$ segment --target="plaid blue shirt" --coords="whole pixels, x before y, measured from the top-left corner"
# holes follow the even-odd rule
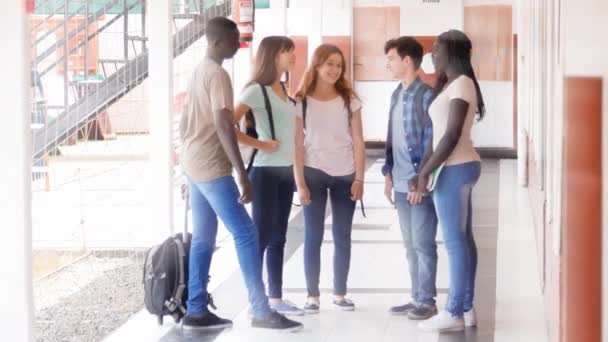
[[[428,110],[433,96],[433,90],[418,77],[405,91],[402,98],[398,98],[402,91],[402,84],[400,83],[393,93],[391,99],[388,133],[386,143],[386,161],[383,170],[383,174],[391,173],[394,165],[392,128],[393,120],[392,113],[398,101],[403,101],[403,122],[398,124],[404,124],[405,139],[407,144],[411,163],[416,174],[420,171],[420,164],[424,156],[426,148],[431,141],[432,133],[432,123],[428,114]],[[421,96],[422,113],[418,113],[417,108],[417,96]]]

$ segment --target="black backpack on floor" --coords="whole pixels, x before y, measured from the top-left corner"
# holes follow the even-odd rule
[[[164,316],[172,316],[175,322],[179,323],[186,314],[186,304],[188,296],[187,286],[188,282],[188,261],[192,237],[188,230],[188,203],[186,199],[186,214],[184,228],[184,232],[167,238],[163,243],[150,249],[146,254],[143,270],[144,298],[145,308],[152,314],[158,316],[158,323],[162,325]],[[208,300],[210,308],[216,309],[210,294]]]

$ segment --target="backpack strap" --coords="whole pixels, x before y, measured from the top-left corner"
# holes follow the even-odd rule
[[[293,104],[295,105],[296,103],[295,99],[294,99],[288,95],[287,89],[285,84],[284,82],[280,82],[282,88],[284,93],[289,101]]]
[[[276,137],[273,117],[272,108],[268,94],[265,86],[260,83],[258,83],[261,89],[264,98],[265,108],[267,112],[271,133],[271,138],[276,141]],[[249,172],[253,166],[255,158],[258,152],[258,149],[254,149],[250,158],[249,162],[245,171]],[[251,117],[254,118],[252,110],[250,109]]]
[[[268,94],[265,86],[261,84],[259,84],[260,88],[261,88],[264,99],[265,104],[265,108],[267,112],[268,116],[268,119],[270,124],[271,136],[273,140],[276,140],[276,137],[274,123],[272,111],[272,108]]]
[[[173,242],[175,245],[177,257],[176,265],[176,270],[178,271],[179,275],[175,282],[177,286],[174,286],[175,290],[172,294],[171,298],[165,301],[164,305],[169,311],[173,313],[177,310],[181,311],[185,316],[186,312],[186,309],[182,300],[185,289],[186,291],[185,276],[185,260],[186,256],[184,246],[181,239],[177,237],[173,237]]]
[[[179,262],[178,261],[179,266],[178,270],[179,272],[178,285],[171,301],[176,304],[176,309],[179,309],[185,316],[186,312],[186,309],[182,300],[184,292],[186,289],[185,271],[186,272],[185,266],[185,262],[186,255],[184,245],[181,239],[174,239],[177,247],[178,258]]]
[[[351,101],[348,101],[348,103],[345,102],[345,106],[348,114],[348,118],[349,128],[352,128],[352,122],[353,114],[351,106]]]
[[[257,149],[254,149],[250,157],[250,159],[246,169],[246,171],[248,174],[253,166],[254,162],[254,161],[258,151]]]
[[[424,97],[425,94],[428,89],[426,85],[423,84],[418,90],[415,96],[415,100],[414,102],[416,111],[420,124],[423,125],[424,123],[425,112],[423,103]]]
[[[305,96],[302,101],[302,111],[303,127],[305,131],[306,129],[306,124],[307,106],[307,99]]]

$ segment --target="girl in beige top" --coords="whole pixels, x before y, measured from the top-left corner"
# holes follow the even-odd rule
[[[481,168],[480,158],[474,147],[471,137],[471,130],[478,114],[480,120],[484,115],[485,109],[482,95],[471,64],[472,43],[462,31],[452,30],[440,35],[433,48],[433,61],[438,78],[435,97],[429,108],[429,112],[433,125],[433,144],[427,149],[418,181],[417,191],[427,192],[426,185],[430,174],[439,167],[444,166],[436,178],[433,198],[448,254],[450,274],[450,294],[445,310],[428,320],[420,323],[419,328],[426,331],[438,332],[463,330],[465,326],[476,326],[476,316],[473,304],[477,258],[477,251],[472,230],[472,209],[471,196],[473,187],[479,179]]]

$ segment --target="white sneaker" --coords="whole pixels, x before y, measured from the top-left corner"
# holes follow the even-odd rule
[[[465,327],[473,327],[477,326],[477,319],[476,312],[475,308],[472,308],[472,309],[466,312],[464,312],[464,319]]]
[[[419,329],[426,332],[439,332],[437,333],[446,332],[463,331],[465,327],[464,319],[460,317],[456,317],[447,311],[444,310],[440,312],[435,316],[425,321],[419,323],[418,326]]]

